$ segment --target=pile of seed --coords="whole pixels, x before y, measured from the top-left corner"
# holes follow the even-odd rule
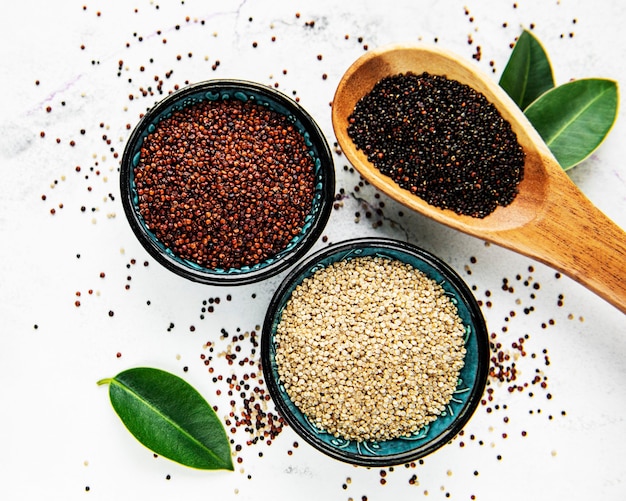
[[[377,82],[373,89],[358,102],[349,118],[348,134],[356,145],[376,168],[400,185],[433,206],[478,218],[486,217],[499,206],[506,206],[514,200],[524,173],[525,154],[509,124],[485,96],[460,82],[436,75],[406,73],[387,77]]]
[[[134,171],[139,210],[147,226],[165,246],[178,256],[208,268],[240,268],[261,262],[281,252],[301,230],[311,209],[314,192],[314,161],[302,135],[286,117],[263,106],[233,99],[221,101],[203,101],[176,112],[161,121],[153,132],[147,136],[141,148],[140,160]]]
[[[358,441],[382,441],[409,435],[437,418],[449,402],[457,385],[459,373],[465,361],[464,328],[455,306],[437,283],[415,268],[399,261],[378,257],[362,257],[334,263],[304,280],[293,292],[284,310],[276,331],[276,363],[280,379],[291,400],[318,427],[336,436]]]

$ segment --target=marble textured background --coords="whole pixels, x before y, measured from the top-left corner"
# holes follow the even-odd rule
[[[526,258],[455,232],[407,211],[360,181],[341,155],[336,154],[337,187],[346,193],[323,233],[330,243],[358,236],[385,236],[413,242],[444,258],[474,287],[495,340],[517,365],[516,380],[506,384],[490,378],[491,400],[480,406],[461,437],[415,466],[380,469],[353,468],[320,455],[286,428],[269,445],[264,441],[247,446],[246,432],[240,428],[231,436],[242,446],[235,472],[197,472],[154,457],[126,432],[96,381],[134,366],[151,365],[181,375],[227,414],[229,397],[218,395],[212,375],[237,373],[216,355],[213,374],[206,372],[207,340],[214,343],[215,353],[233,350],[233,344],[220,339],[220,330],[249,332],[259,325],[280,276],[257,285],[222,290],[190,283],[167,272],[149,258],[130,231],[120,204],[117,169],[127,136],[142,112],[175,86],[212,78],[244,78],[275,86],[300,102],[314,117],[334,144],[329,105],[341,75],[365,50],[397,42],[436,44],[459,53],[498,79],[521,28],[532,28],[551,56],[557,83],[593,75],[626,82],[626,4],[617,0],[415,1],[171,1],[12,2],[0,19],[0,89],[4,98],[0,107],[0,278],[0,405],[0,494],[3,499],[335,499],[339,500],[418,499],[624,499],[625,489],[626,340],[625,316],[574,282]],[[584,193],[621,227],[626,227],[626,118],[622,107],[615,129],[599,150],[569,174]],[[213,313],[203,310],[218,296]],[[522,337],[525,355],[514,347]],[[515,291],[502,290],[505,278]]]

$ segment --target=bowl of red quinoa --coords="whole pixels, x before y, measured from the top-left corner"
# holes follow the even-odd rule
[[[261,353],[264,376],[269,392],[278,411],[297,434],[316,449],[337,460],[360,466],[388,466],[409,463],[435,451],[452,440],[470,419],[482,397],[488,376],[489,344],[485,322],[477,302],[467,286],[452,268],[430,253],[411,244],[385,239],[364,238],[346,241],[319,251],[292,269],[272,298],[263,326]]]
[[[304,255],[319,238],[331,212],[334,193],[334,166],[326,138],[314,120],[298,103],[276,90],[254,82],[235,80],[212,80],[187,86],[169,95],[146,112],[130,135],[121,161],[120,182],[123,207],[133,232],[150,255],[169,270],[192,281],[214,285],[237,285],[257,282],[283,271]]]

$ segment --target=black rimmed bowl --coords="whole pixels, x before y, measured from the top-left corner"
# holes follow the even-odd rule
[[[471,417],[480,401],[487,381],[489,362],[489,340],[485,322],[476,300],[465,283],[451,267],[431,254],[410,244],[391,240],[366,238],[353,240],[323,249],[296,266],[283,281],[274,295],[267,312],[263,327],[261,347],[262,366],[267,387],[278,411],[297,434],[318,450],[338,460],[359,466],[388,466],[408,463],[431,453],[444,445],[457,435]],[[338,262],[364,256],[376,256],[408,263],[442,286],[446,294],[456,306],[466,331],[464,365],[460,372],[456,389],[444,412],[435,420],[410,436],[377,442],[353,441],[338,438],[316,427],[291,400],[281,382],[276,361],[276,345],[275,336],[283,311],[296,287],[317,271]]]
[[[308,251],[321,235],[332,209],[335,183],[333,160],[326,138],[312,117],[297,103],[276,90],[253,82],[237,80],[211,80],[190,85],[171,94],[158,103],[145,114],[133,130],[125,148],[121,164],[120,177],[121,196],[125,214],[134,233],[142,245],[154,259],[171,271],[193,281],[214,285],[241,285],[260,281],[281,272],[294,263]],[[312,205],[300,232],[288,242],[284,248],[262,261],[239,267],[223,267],[207,268],[191,260],[182,258],[165,245],[146,224],[139,208],[139,196],[136,183],[135,169],[140,163],[142,145],[148,135],[156,129],[161,121],[176,112],[206,100],[211,101],[235,100],[253,103],[266,107],[286,117],[302,136],[314,164],[314,188]]]

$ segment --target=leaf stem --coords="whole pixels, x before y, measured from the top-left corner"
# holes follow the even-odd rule
[[[99,386],[109,384],[111,383],[113,379],[111,378],[105,378],[98,381],[97,380],[97,385]]]

